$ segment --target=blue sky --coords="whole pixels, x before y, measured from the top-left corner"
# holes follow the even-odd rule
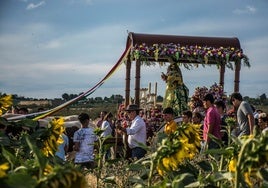
[[[251,68],[242,67],[240,77],[240,91],[243,96],[256,97],[267,92],[268,86],[267,68],[268,38],[268,0],[227,0],[223,1],[207,0],[200,1],[196,0],[137,0],[133,1],[125,0],[42,0],[1,0],[0,5],[0,92],[5,93],[17,94],[21,96],[39,98],[61,98],[63,93],[78,94],[87,90],[92,87],[105,76],[117,61],[125,49],[128,31],[139,33],[196,36],[229,37],[238,37],[242,48],[250,60]],[[195,88],[204,86],[209,87],[219,80],[219,73],[216,67],[199,68],[190,70],[182,69],[184,81],[192,94]],[[125,64],[90,97],[103,96],[109,97],[113,94],[120,94],[124,96],[125,84]],[[158,95],[164,95],[165,83],[161,80],[160,73],[166,71],[166,67],[142,67],[141,78],[141,87],[147,87],[150,81],[153,86],[157,81],[158,87]],[[234,72],[226,69],[225,78],[225,90],[229,96],[233,90]],[[130,84],[134,85],[134,73]],[[134,97],[134,86],[130,94]]]

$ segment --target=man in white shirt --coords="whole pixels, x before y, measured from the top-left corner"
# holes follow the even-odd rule
[[[146,146],[146,126],[144,121],[139,115],[139,111],[142,109],[139,109],[138,105],[134,104],[132,104],[128,106],[125,111],[127,111],[129,116],[130,120],[132,120],[131,126],[127,128],[120,127],[121,130],[128,135],[128,144],[131,150],[131,158],[134,159],[136,158],[139,159],[145,156],[146,152],[146,150],[140,146],[142,145]]]

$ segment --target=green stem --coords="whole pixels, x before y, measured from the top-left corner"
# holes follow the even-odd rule
[[[223,167],[224,157],[222,153],[219,166],[218,172],[221,172]],[[218,182],[217,185],[219,187],[221,187],[220,182]]]
[[[103,146],[103,142],[101,138],[99,138],[99,146],[98,159],[97,174],[97,187],[99,187],[99,182],[100,184],[99,180],[100,182],[101,173],[102,159],[102,154],[103,150],[102,152],[103,148],[102,150]]]
[[[235,176],[235,183],[234,188],[239,188],[239,184],[241,181],[239,180],[243,178],[241,178],[241,173],[243,173],[241,168],[241,164],[243,161],[243,154],[245,150],[247,145],[251,142],[251,139],[248,139],[244,144],[241,149],[240,151],[240,155],[238,159],[238,161],[236,165]]]
[[[228,148],[230,146],[231,142],[231,125],[227,125],[228,137]]]
[[[150,170],[148,180],[148,187],[151,187],[152,181],[151,183],[152,179],[153,173],[155,167],[155,163],[154,160],[151,160]]]

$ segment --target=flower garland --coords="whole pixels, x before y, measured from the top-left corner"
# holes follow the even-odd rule
[[[226,64],[227,67],[233,69],[231,62],[236,62],[242,59],[246,66],[251,67],[247,56],[244,54],[242,49],[236,49],[233,47],[226,47],[228,48],[221,47],[217,48],[213,47],[194,45],[196,46],[182,46],[179,44],[172,44],[174,43],[166,44],[153,44],[152,46],[148,46],[144,43],[137,45],[139,44],[134,45],[131,50],[131,60],[141,60],[146,61],[148,66],[148,59],[153,57],[156,62],[161,58],[168,58],[176,62],[182,61],[197,62],[206,65],[210,62],[216,62],[218,66],[222,63]],[[199,66],[196,63],[195,66]]]

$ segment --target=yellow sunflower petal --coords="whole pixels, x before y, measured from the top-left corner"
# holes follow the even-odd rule
[[[237,162],[235,158],[233,158],[229,163],[228,168],[230,172],[235,172],[236,168],[236,162]]]

